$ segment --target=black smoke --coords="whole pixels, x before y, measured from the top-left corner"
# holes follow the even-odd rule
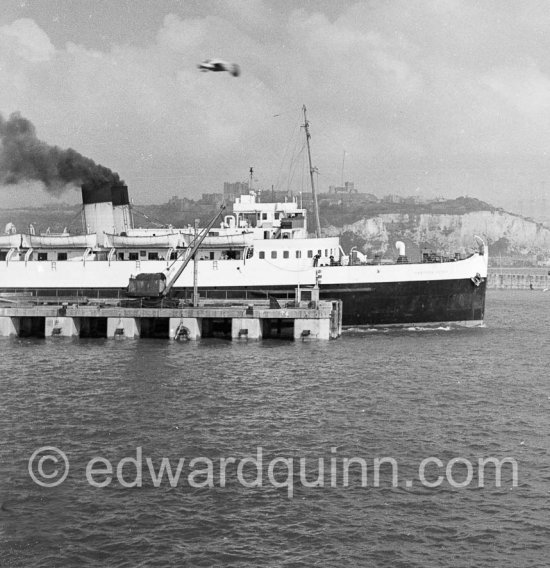
[[[66,189],[83,185],[93,189],[122,184],[118,174],[71,149],[62,149],[56,146],[52,146],[37,138],[35,126],[19,113],[12,113],[7,121],[0,113],[0,184],[16,184],[26,181],[41,181],[48,191],[58,194]]]

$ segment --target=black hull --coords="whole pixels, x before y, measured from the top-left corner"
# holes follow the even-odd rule
[[[446,280],[425,282],[396,282],[354,287],[341,287],[321,291],[321,299],[335,298],[343,301],[343,326],[374,326],[420,324],[447,322],[468,323],[480,322],[484,319],[486,284],[485,279],[477,287],[470,278],[462,280]]]
[[[443,280],[378,283],[321,285],[320,296],[323,300],[335,299],[343,302],[343,325],[348,327],[361,326],[380,326],[418,324],[431,324],[453,322],[463,325],[475,325],[481,323],[484,318],[486,286],[486,278],[477,287],[470,278],[457,280]],[[259,288],[198,288],[202,298],[215,299],[249,299],[274,297],[282,300],[295,298],[295,289],[285,286],[272,286]],[[16,290],[42,296],[85,296],[93,298],[125,297],[125,290],[116,288],[112,289],[38,289]],[[192,289],[185,288],[173,288],[174,297],[192,299]],[[14,288],[0,291],[15,292]]]

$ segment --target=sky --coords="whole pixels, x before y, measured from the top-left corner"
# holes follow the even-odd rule
[[[547,0],[366,0],[362,1],[302,0],[2,0],[0,19],[0,112],[5,118],[17,111],[34,123],[39,138],[50,144],[73,149],[116,172],[125,180],[136,203],[159,203],[174,195],[197,198],[203,193],[221,193],[225,181],[247,181],[251,165],[254,169],[254,188],[309,191],[304,141],[302,106],[307,106],[316,183],[321,192],[344,181],[353,181],[358,189],[370,193],[451,197],[470,195],[503,207],[521,200],[541,198],[550,187],[550,13]],[[0,187],[4,207],[51,199],[37,182]],[[241,75],[200,72],[196,65],[207,58],[219,58],[240,65]],[[77,202],[78,192],[70,189],[60,199]]]

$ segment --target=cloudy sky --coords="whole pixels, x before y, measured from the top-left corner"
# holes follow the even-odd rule
[[[344,179],[354,181],[357,188],[378,194],[471,195],[504,206],[517,196],[536,196],[550,189],[550,6],[547,0],[367,0],[356,2],[344,0],[2,0],[0,19],[0,113],[5,117],[18,110],[35,124],[39,138],[64,148],[70,147],[112,169],[125,180],[136,203],[161,202],[173,195],[197,197],[204,192],[222,192],[224,181],[247,180],[249,167],[253,165],[258,188],[307,190],[300,112],[306,103],[311,124],[313,160],[319,171],[318,185],[321,192]],[[239,64],[243,73],[237,79],[226,73],[200,73],[196,63],[215,56]],[[44,193],[37,187],[4,187],[4,205]]]

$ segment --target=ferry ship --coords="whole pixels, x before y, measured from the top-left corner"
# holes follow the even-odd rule
[[[343,327],[406,325],[422,326],[445,325],[479,326],[483,324],[487,278],[488,250],[480,238],[471,254],[448,257],[426,254],[416,262],[409,262],[402,242],[396,243],[400,255],[392,262],[366,258],[360,251],[343,251],[338,237],[321,237],[311,155],[309,125],[304,105],[303,114],[315,217],[315,237],[308,235],[307,212],[293,200],[282,203],[259,203],[254,192],[236,199],[232,214],[225,216],[217,228],[212,221],[204,228],[134,229],[127,187],[117,178],[103,184],[91,183],[81,185],[83,234],[50,234],[18,233],[10,223],[4,235],[0,235],[0,302],[23,296],[37,300],[55,297],[69,302],[95,298],[159,299],[168,296],[179,303],[194,302],[268,299],[274,304],[283,299],[339,300],[343,302],[342,321]]]
[[[236,198],[232,214],[225,215],[217,227],[212,224],[203,233],[200,248],[193,249],[196,235],[195,228],[134,229],[127,186],[116,185],[99,190],[82,186],[84,232],[80,235],[17,233],[12,225],[8,234],[0,235],[0,299],[7,301],[14,295],[73,298],[123,298],[128,296],[130,280],[140,274],[161,274],[169,285],[171,297],[182,300],[191,300],[195,284],[201,301],[243,299],[293,299],[298,289],[303,297],[316,289],[320,298],[343,300],[343,326],[435,325],[448,324],[475,326],[483,324],[488,260],[488,249],[480,239],[472,254],[447,258],[426,255],[417,262],[409,262],[400,243],[400,256],[390,263],[366,257],[359,252],[346,253],[342,248],[338,237],[308,237],[307,213],[295,200],[279,203],[259,203],[254,193]],[[192,251],[197,260],[195,271],[192,264],[182,271],[181,267],[189,262]]]

